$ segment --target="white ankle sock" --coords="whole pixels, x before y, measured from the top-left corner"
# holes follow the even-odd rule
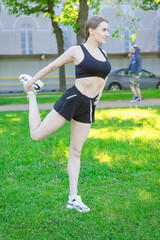
[[[72,201],[72,200],[77,198],[77,195],[69,195],[69,200]]]
[[[33,91],[29,91],[27,94],[29,97],[30,94],[34,94],[35,95]]]

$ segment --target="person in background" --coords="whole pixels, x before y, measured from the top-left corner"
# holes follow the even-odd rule
[[[141,102],[142,100],[140,88],[140,82],[139,84],[141,73],[141,57],[139,53],[140,53],[140,49],[135,45],[134,44],[131,48],[132,55],[130,64],[126,70],[122,73],[122,76],[130,71],[134,75],[132,75],[130,80],[129,82],[131,90],[134,95],[132,100],[129,102]]]

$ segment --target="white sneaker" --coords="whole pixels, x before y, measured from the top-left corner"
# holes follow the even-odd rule
[[[86,212],[90,211],[90,208],[88,207],[82,202],[81,197],[82,196],[78,196],[79,195],[75,196],[69,196],[69,199],[67,204],[67,208],[70,209],[75,209],[80,212]]]
[[[29,80],[33,78],[29,75],[25,74],[21,74],[19,77],[19,80],[24,84]],[[33,85],[34,88],[37,93],[44,85],[44,84],[41,80],[37,80]]]

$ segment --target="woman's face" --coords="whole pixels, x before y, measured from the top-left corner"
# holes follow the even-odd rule
[[[92,29],[92,30],[91,34],[98,43],[102,44],[106,43],[107,39],[109,36],[109,26],[107,22],[101,22],[97,28],[96,29]]]

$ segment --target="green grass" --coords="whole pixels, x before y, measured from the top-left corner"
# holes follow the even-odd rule
[[[0,239],[7,240],[15,239],[34,240],[51,240],[56,239],[72,240],[76,239],[115,240],[155,240],[160,239],[159,225],[160,203],[159,186],[160,182],[159,173],[160,147],[160,106],[152,107],[109,109],[96,110],[96,121],[93,125],[88,138],[83,148],[81,159],[81,168],[79,184],[79,193],[84,201],[91,209],[90,213],[83,214],[73,210],[67,210],[66,205],[68,197],[68,187],[67,160],[69,153],[69,149],[70,123],[68,122],[59,130],[47,138],[39,142],[35,142],[30,139],[28,124],[28,112],[24,111],[12,112],[0,112],[1,136],[0,171]],[[49,111],[41,111],[42,119]]]
[[[133,95],[130,90],[112,91],[108,91],[104,90],[102,95],[101,100],[120,100],[131,99]],[[17,94],[13,95],[1,95],[0,98],[0,105],[13,104],[28,104],[26,97],[26,94]],[[38,103],[45,103],[56,102],[60,97],[62,93],[63,92],[55,92],[53,93],[38,93],[37,98]],[[146,90],[142,90],[142,96],[144,99],[149,98],[160,98],[160,89],[144,89]]]

